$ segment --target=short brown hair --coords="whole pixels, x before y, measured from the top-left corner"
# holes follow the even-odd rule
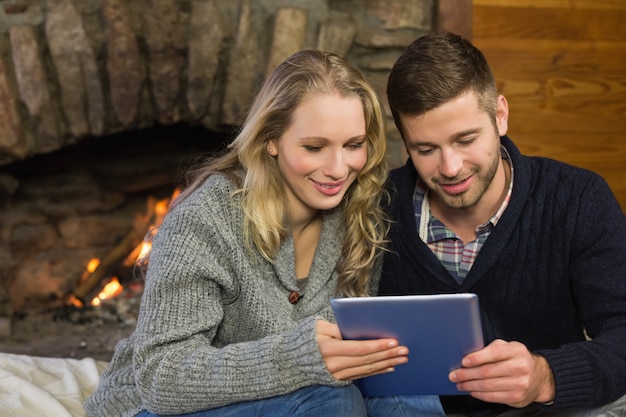
[[[388,102],[398,130],[403,133],[399,115],[419,116],[441,105],[470,90],[476,93],[480,108],[489,114],[494,124],[497,102],[497,89],[494,75],[483,53],[467,40],[458,35],[447,32],[436,32],[418,38],[409,45],[394,64],[388,79],[387,90]]]

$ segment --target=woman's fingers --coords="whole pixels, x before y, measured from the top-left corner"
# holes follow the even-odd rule
[[[327,367],[337,380],[356,379],[382,373],[391,372],[396,366],[408,362],[408,348],[398,345],[396,340],[390,339],[362,340],[342,340],[338,327],[334,324],[319,320],[317,328],[318,342],[322,356]]]

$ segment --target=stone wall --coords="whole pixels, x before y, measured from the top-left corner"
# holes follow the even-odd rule
[[[382,94],[387,71],[403,47],[420,34],[433,29],[434,0],[238,0],[2,0],[0,14],[0,165],[51,151],[87,138],[159,124],[183,122],[203,125],[214,130],[237,124],[263,78],[279,62],[301,48],[317,48],[333,51],[349,58],[367,74]]]
[[[405,46],[416,37],[434,29],[434,0],[0,0],[0,335],[10,333],[10,318],[18,306],[20,311],[63,295],[76,282],[89,257],[105,254],[133,227],[134,217],[145,210],[145,196],[136,199],[138,189],[150,187],[129,182],[127,174],[142,169],[150,172],[150,179],[169,174],[175,150],[165,149],[171,161],[165,161],[162,154],[151,155],[153,138],[145,139],[132,157],[126,157],[134,135],[118,136],[155,127],[166,128],[183,124],[213,132],[229,132],[236,126],[267,72],[293,52],[307,47],[334,51],[346,57],[363,71],[384,101],[387,73]],[[28,167],[43,165],[42,159],[93,141],[100,147],[91,152],[101,155],[108,152],[118,165],[73,153],[48,162],[44,174],[23,176],[8,168],[22,164]],[[389,157],[392,166],[400,164],[405,157],[396,130],[388,117]],[[224,136],[206,134],[206,141],[222,140]],[[178,139],[188,153],[191,145]],[[169,141],[177,141],[178,133],[171,133]]]

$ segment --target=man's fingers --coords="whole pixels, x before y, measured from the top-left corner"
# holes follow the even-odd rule
[[[508,358],[512,355],[511,350],[511,343],[498,339],[497,339],[484,348],[466,355],[462,361],[462,366],[467,367],[474,367],[489,363],[498,362],[502,361]]]
[[[459,390],[466,391],[475,398],[485,401],[502,403],[515,407],[522,407],[532,402],[548,402],[554,399],[554,384],[552,374],[549,366],[543,357],[531,354],[523,344],[516,342],[495,341],[483,349],[466,356],[463,361],[463,367],[450,372],[449,379],[456,384]]]

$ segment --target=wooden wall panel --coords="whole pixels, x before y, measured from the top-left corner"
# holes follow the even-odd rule
[[[453,32],[468,39],[472,38],[473,25],[472,22],[472,0],[438,0],[437,7],[437,29],[440,31],[448,31]]]
[[[626,212],[626,27],[622,22],[626,21],[626,0],[473,0],[473,41],[486,55],[495,73],[500,92],[507,97],[510,108],[509,134],[525,153],[551,157],[598,172],[606,179],[620,202],[622,209]]]

